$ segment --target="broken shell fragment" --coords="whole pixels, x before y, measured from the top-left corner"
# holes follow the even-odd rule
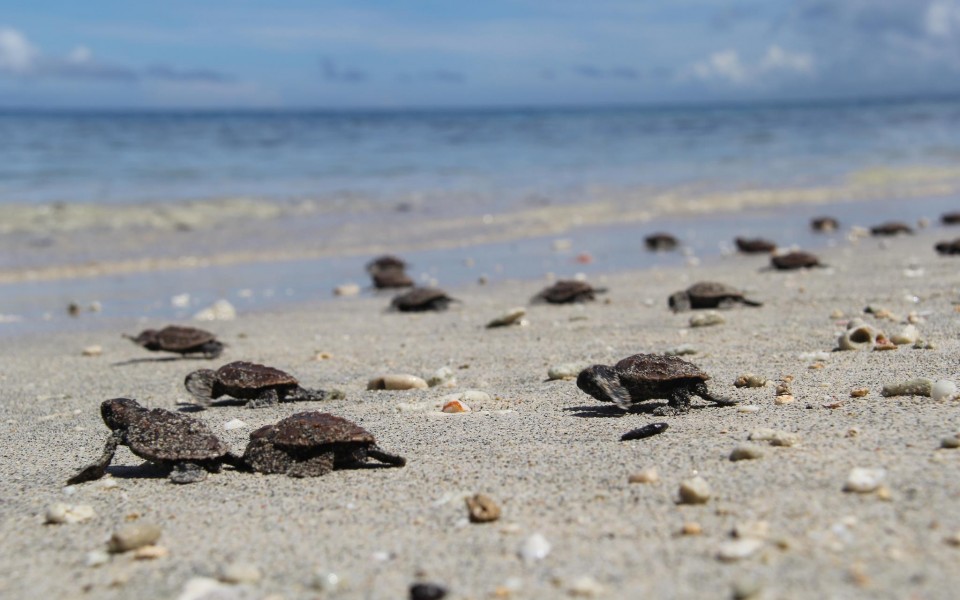
[[[768,381],[766,378],[750,373],[739,375],[739,377],[734,382],[735,387],[742,388],[742,387],[755,388],[764,387]]]
[[[523,325],[523,318],[526,314],[526,309],[523,307],[517,307],[509,310],[500,316],[490,321],[486,326],[488,328],[492,328],[503,327],[513,325]]]
[[[468,510],[470,521],[476,523],[483,523],[495,521],[500,518],[501,510],[494,500],[487,495],[479,493],[465,499]]]
[[[420,389],[425,389],[429,386],[422,378],[407,374],[388,374],[369,380],[367,387],[368,390],[397,390]]]
[[[855,327],[849,328],[838,337],[838,345],[841,350],[861,350],[870,349],[877,341],[878,337],[883,336],[882,332],[869,325],[861,324]]]
[[[932,390],[934,383],[932,379],[924,377],[919,377],[905,381],[889,384],[884,386],[881,393],[884,397],[913,395],[922,396],[931,396]]]
[[[953,381],[945,380],[939,380],[931,387],[931,397],[937,401],[955,398],[957,394],[957,386]]]
[[[908,325],[900,332],[891,336],[890,341],[897,345],[910,345],[915,343],[919,337],[919,333],[917,329],[913,324]]]

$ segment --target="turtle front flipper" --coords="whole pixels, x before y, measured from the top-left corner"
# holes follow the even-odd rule
[[[251,409],[262,408],[277,405],[280,401],[280,397],[276,389],[272,388],[264,390],[256,397],[251,399],[246,403],[246,407]],[[285,400],[292,400],[288,396]]]
[[[728,397],[716,396],[710,393],[705,383],[700,382],[691,391],[698,396],[719,406],[732,406],[738,404],[741,400],[733,399]]]
[[[376,446],[373,446],[366,451],[367,456],[392,466],[401,467],[405,466],[406,462],[406,458],[389,453]]]
[[[283,399],[288,402],[311,401],[321,401],[330,400],[343,399],[347,396],[342,390],[336,389],[330,390],[310,389],[301,387],[297,387],[293,392]]]
[[[184,385],[188,392],[202,405],[206,406],[210,404],[212,400],[220,395],[215,388],[217,379],[216,371],[209,369],[201,369],[190,373],[185,378]]]
[[[201,482],[207,478],[207,470],[197,463],[189,462],[179,462],[173,465],[173,469],[169,475],[169,479],[172,483],[181,484],[185,484]]]
[[[200,349],[206,359],[213,359],[217,358],[221,355],[225,345],[221,342],[215,340],[206,343],[201,346]]]
[[[287,476],[300,478],[305,477],[316,477],[324,475],[334,470],[335,452],[324,452],[313,456],[305,460],[299,460],[290,465],[286,472]]]
[[[654,415],[661,416],[668,416],[686,413],[690,407],[690,400],[691,390],[685,386],[678,386],[671,391],[667,405],[656,408],[653,412]]]
[[[67,481],[67,485],[72,485],[100,479],[105,475],[106,469],[111,462],[115,454],[116,449],[122,439],[122,432],[114,432],[107,440],[101,457],[95,462],[87,466]]]

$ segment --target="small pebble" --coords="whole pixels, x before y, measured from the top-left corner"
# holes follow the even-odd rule
[[[711,495],[709,484],[701,477],[697,476],[686,480],[681,483],[679,487],[679,501],[683,504],[701,504],[705,503],[710,499]]]
[[[427,380],[427,385],[430,387],[456,387],[456,378],[452,369],[446,365],[436,370]]]
[[[329,360],[333,358],[333,354],[329,352],[319,351],[315,353],[314,358],[315,361],[322,361]]]
[[[255,584],[261,580],[262,574],[258,566],[252,563],[238,562],[234,562],[226,565],[222,567],[218,576],[219,580],[225,583],[236,584]]]
[[[519,553],[520,558],[527,564],[532,564],[541,560],[547,557],[551,550],[551,545],[545,537],[539,533],[534,533],[524,540],[520,548]]]
[[[318,571],[315,575],[312,582],[312,587],[317,590],[326,593],[332,593],[337,591],[343,586],[343,582],[341,578],[337,573],[331,572]]]
[[[687,344],[682,344],[672,348],[670,348],[664,351],[664,355],[669,356],[675,356],[694,355],[698,353],[698,351],[693,345]]]
[[[774,401],[776,405],[784,405],[792,403],[795,401],[795,396],[788,394],[780,395],[776,396]]]
[[[692,536],[701,535],[703,532],[703,528],[699,523],[695,522],[685,522],[681,529],[681,534],[687,536]]]
[[[940,401],[954,398],[957,394],[957,386],[953,381],[945,380],[939,380],[931,387],[931,396],[933,400]]]
[[[756,413],[760,411],[760,407],[756,405],[742,405],[738,407],[737,412],[742,413]]]
[[[799,434],[782,431],[778,431],[768,440],[772,446],[787,447],[792,447],[798,445],[801,440]]]
[[[424,389],[428,388],[428,383],[421,378],[407,374],[387,374],[370,380],[367,385],[367,390],[397,390]]]
[[[602,585],[593,578],[588,575],[584,575],[573,580],[568,586],[567,590],[570,595],[576,597],[593,598],[598,597],[604,594],[606,590]]]
[[[764,586],[758,581],[753,579],[738,579],[733,585],[732,596],[733,600],[751,600],[760,596]]]
[[[409,592],[409,596],[410,600],[440,600],[447,596],[447,589],[439,584],[423,582],[411,585]]]
[[[854,388],[850,393],[850,397],[858,398],[863,397],[869,394],[869,388]]]
[[[945,437],[941,439],[941,447],[947,449],[951,449],[960,448],[960,437],[954,436]]]
[[[652,423],[625,433],[621,437],[621,441],[625,441],[643,439],[657,435],[667,430],[669,426],[667,423],[657,422],[659,423]]]
[[[847,492],[862,493],[868,493],[876,491],[883,481],[885,477],[886,473],[884,469],[869,468],[855,468],[850,471],[843,490]]]
[[[233,588],[229,585],[220,582],[214,579],[206,577],[194,577],[187,581],[176,600],[241,600],[253,599],[249,593],[244,593],[241,588]]]
[[[165,557],[169,554],[169,550],[163,546],[153,545],[148,545],[137,548],[133,553],[133,557],[138,560],[152,560]]]
[[[725,318],[719,313],[715,311],[707,311],[702,313],[696,314],[690,317],[689,322],[690,327],[706,327],[719,325],[725,323]]]
[[[762,457],[764,453],[762,448],[754,444],[741,444],[733,449],[729,457],[730,461],[736,461],[758,459]]]
[[[579,374],[585,367],[582,363],[567,363],[553,366],[548,369],[548,380],[567,380],[576,379]]]
[[[767,384],[768,380],[764,378],[751,373],[740,375],[734,382],[735,387],[741,388],[745,387],[750,388],[756,388],[763,387]]]
[[[130,551],[145,546],[154,544],[161,536],[162,530],[159,526],[145,523],[137,523],[124,526],[113,533],[108,543],[108,549],[110,552],[119,553]]]
[[[919,337],[918,329],[913,325],[909,324],[900,332],[891,336],[890,341],[897,345],[910,345],[915,343]]]
[[[83,348],[82,353],[83,356],[94,357],[102,355],[103,351],[102,347],[99,345],[91,345]]]
[[[737,524],[734,528],[732,534],[737,538],[743,538],[766,539],[769,535],[770,527],[769,522],[761,520],[759,521],[750,521]]]
[[[234,320],[237,315],[236,309],[226,299],[221,299],[216,301],[213,305],[196,313],[193,318],[200,321],[219,321]]]
[[[784,395],[788,395],[792,394],[790,383],[786,381],[782,381],[777,385],[775,393],[777,396]]]
[[[97,550],[87,553],[84,562],[85,566],[93,568],[101,566],[109,562],[110,556],[108,553],[102,550]]]
[[[717,558],[724,562],[733,562],[748,558],[757,553],[765,544],[762,540],[750,538],[743,538],[723,543],[719,548],[717,554]]]
[[[492,498],[484,494],[476,494],[465,499],[470,521],[476,523],[484,523],[496,521],[501,517],[501,509]]]
[[[238,419],[234,418],[224,424],[224,429],[228,431],[244,428],[248,426],[248,424]]]
[[[883,387],[881,393],[884,397],[913,395],[924,396],[930,396],[932,392],[932,388],[934,384],[934,380],[924,377],[920,377],[898,383],[888,384]]]
[[[960,532],[958,532],[946,537],[944,540],[948,545],[955,547],[960,547]]]
[[[526,309],[523,307],[517,307],[507,311],[489,322],[485,327],[490,328],[504,327],[512,325],[523,325],[523,318],[526,314]]]
[[[349,283],[340,285],[334,288],[333,293],[336,296],[346,297],[355,296],[359,294],[361,290],[360,285]]]
[[[86,522],[94,518],[96,514],[92,506],[86,505],[72,505],[60,503],[56,503],[47,508],[45,516],[45,522],[49,524],[70,524]]]
[[[653,467],[651,467],[630,475],[628,478],[628,483],[635,484],[651,484],[659,481],[659,475],[657,469]]]

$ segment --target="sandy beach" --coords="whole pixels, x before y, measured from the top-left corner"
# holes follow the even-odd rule
[[[591,281],[610,289],[598,302],[572,306],[530,305],[527,326],[485,330],[487,321],[529,300],[546,281],[506,282],[448,290],[463,302],[443,313],[415,315],[386,312],[390,296],[342,298],[208,325],[229,345],[220,360],[158,360],[120,336],[144,325],[131,319],[122,329],[18,336],[0,348],[3,504],[0,594],[5,597],[178,598],[195,578],[217,578],[228,565],[255,564],[262,576],[252,583],[224,584],[217,598],[403,598],[417,580],[442,584],[451,598],[662,597],[707,598],[950,598],[960,581],[956,566],[960,551],[960,450],[941,449],[941,440],[960,431],[957,403],[918,396],[881,397],[883,385],[918,377],[958,381],[958,262],[932,252],[933,242],[956,236],[939,227],[915,236],[863,239],[819,253],[829,268],[790,273],[763,271],[767,257],[731,256],[700,265],[629,272]],[[294,373],[305,386],[345,390],[347,399],[257,409],[223,405],[196,414],[239,453],[252,430],[301,410],[323,410],[351,419],[372,432],[384,449],[407,457],[405,468],[341,470],[313,480],[225,471],[196,484],[179,487],[121,447],[106,479],[64,488],[66,478],[99,455],[107,433],[97,410],[102,399],[124,396],[171,411],[188,398],[181,382],[188,371],[234,360],[262,362]],[[684,343],[697,352],[685,357],[711,375],[711,390],[741,400],[741,407],[714,407],[696,399],[694,409],[680,416],[654,417],[652,401],[628,413],[590,398],[568,380],[547,381],[548,368],[562,364],[610,364],[635,352],[660,353]],[[742,287],[765,306],[722,311],[725,324],[690,328],[690,314],[668,311],[667,296],[700,279]],[[891,351],[833,351],[848,319],[859,318],[891,335],[901,332],[910,315],[929,350],[905,345]],[[134,522],[159,525],[165,557],[139,560],[128,553],[97,559],[112,531]],[[367,391],[367,380],[386,373],[407,373],[426,378],[445,365],[455,373],[456,387],[401,391]],[[760,427],[795,433],[800,443],[787,448],[756,441],[761,458],[731,462],[730,453]],[[503,509],[498,522],[471,524],[463,498],[480,492],[490,495]],[[97,516],[81,524],[44,524],[45,510],[55,503],[92,506]],[[467,390],[485,391],[491,398],[471,403],[472,413],[444,414],[434,407],[438,398]],[[885,469],[880,488],[868,494],[842,491],[853,468]],[[678,504],[680,482],[696,476],[706,479],[712,494],[703,505]],[[620,442],[621,434],[656,420],[670,424],[666,433],[643,440]],[[545,557],[523,560],[519,550],[537,533],[550,545]],[[763,388],[735,388],[734,379],[749,372],[772,381]],[[789,375],[793,403],[775,404],[776,383]],[[629,483],[630,475],[655,467],[658,483]],[[886,308],[888,318],[863,313],[866,306]],[[81,356],[89,345],[102,346],[102,356]],[[869,388],[865,397],[851,398],[853,388]],[[245,425],[227,431],[225,424],[236,418]]]

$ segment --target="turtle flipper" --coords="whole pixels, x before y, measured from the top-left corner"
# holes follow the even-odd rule
[[[762,302],[754,300],[747,298],[742,298],[741,303],[747,306],[755,307],[759,307],[764,306]]]
[[[213,359],[217,358],[221,355],[225,345],[221,342],[214,340],[203,344],[200,349],[206,359]]]
[[[325,452],[320,454],[313,456],[306,460],[296,462],[289,467],[286,472],[287,476],[300,478],[305,477],[314,477],[321,476],[333,471],[334,467],[335,456],[333,452]]]
[[[101,457],[95,462],[89,465],[67,480],[67,485],[72,485],[100,479],[105,475],[106,471],[115,454],[116,449],[122,438],[122,434],[118,432],[114,432],[107,440]]]
[[[403,457],[386,452],[378,447],[377,446],[373,446],[367,450],[367,456],[392,466],[400,467],[405,466],[407,460]]]
[[[280,402],[280,398],[276,390],[272,388],[262,391],[258,397],[248,400],[245,406],[248,408],[253,409],[274,406]],[[287,396],[286,400],[291,400],[291,398]]]
[[[284,398],[285,401],[293,402],[298,401],[320,401],[340,399],[344,399],[346,396],[344,392],[338,389],[328,390],[311,389],[299,387],[292,393]]]
[[[716,396],[710,393],[705,383],[701,382],[694,387],[693,393],[708,401],[720,406],[732,406],[740,403],[740,400],[734,399],[728,397]]]
[[[207,478],[207,471],[201,465],[190,462],[181,462],[175,464],[169,476],[170,482],[178,484],[185,484],[201,482]]]

